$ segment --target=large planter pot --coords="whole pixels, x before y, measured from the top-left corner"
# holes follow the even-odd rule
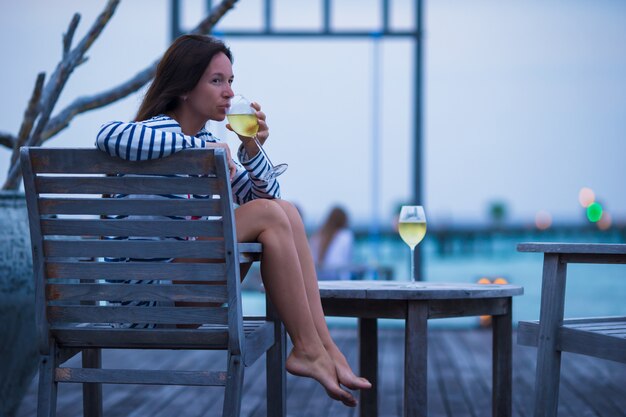
[[[38,356],[35,331],[34,306],[34,281],[32,271],[32,261],[26,205],[24,195],[20,193],[1,191],[0,196],[0,417],[13,417],[35,373],[38,361]]]

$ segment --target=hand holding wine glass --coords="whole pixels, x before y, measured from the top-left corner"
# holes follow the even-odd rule
[[[411,281],[415,282],[414,250],[424,237],[426,232],[426,219],[423,207],[421,206],[402,206],[398,225],[399,233],[402,239],[410,248],[411,252],[411,256],[410,260],[411,264]]]
[[[227,112],[227,119],[234,132],[243,137],[248,137],[254,140],[260,151],[270,164],[270,169],[259,179],[267,181],[275,178],[284,173],[288,166],[287,164],[282,164],[274,166],[258,139],[257,134],[259,126],[255,110],[247,99],[241,95],[235,95],[231,100],[231,104]]]

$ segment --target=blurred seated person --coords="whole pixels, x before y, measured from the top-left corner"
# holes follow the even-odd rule
[[[334,206],[329,213],[321,228],[310,237],[310,245],[316,267],[318,274],[318,279],[322,280],[341,279],[351,279],[351,274],[350,269],[352,265],[353,253],[354,235],[348,226],[348,216],[345,210],[338,206]]]

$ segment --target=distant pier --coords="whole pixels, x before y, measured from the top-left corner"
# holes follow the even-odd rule
[[[555,242],[561,241],[578,242],[626,243],[626,225],[615,225],[606,230],[600,230],[594,224],[554,225],[544,230],[539,229],[533,225],[521,225],[458,225],[429,227],[425,239],[433,244],[437,255],[443,257],[461,255],[490,253],[498,250],[498,242],[514,240],[522,241]],[[401,242],[396,231],[389,229],[381,231],[377,238],[383,243],[395,240]],[[357,229],[355,233],[356,239],[361,241],[373,238],[371,232],[364,229]]]

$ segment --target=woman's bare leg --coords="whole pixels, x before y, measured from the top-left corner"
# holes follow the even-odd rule
[[[336,345],[333,340],[328,329],[320,298],[318,282],[314,264],[304,226],[300,215],[296,208],[289,202],[282,200],[275,200],[285,212],[289,219],[298,256],[306,290],[309,307],[318,333],[326,349],[335,362],[340,383],[351,389],[366,389],[371,388],[371,383],[364,378],[358,377],[354,374],[345,357]]]
[[[352,395],[341,387],[334,362],[319,335],[308,302],[307,293],[289,220],[281,207],[273,200],[254,200],[235,209],[238,242],[257,241],[263,243],[263,256],[261,266],[261,271],[266,290],[287,330],[294,346],[287,360],[286,367],[289,372],[301,376],[312,377],[322,384],[330,396],[349,406],[356,406],[356,400]]]

